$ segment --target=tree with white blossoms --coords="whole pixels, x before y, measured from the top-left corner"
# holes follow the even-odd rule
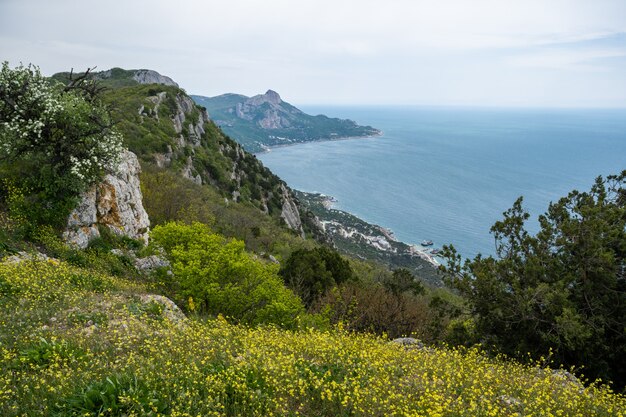
[[[108,109],[100,100],[101,89],[89,76],[89,71],[73,78],[66,85],[44,78],[36,66],[19,66],[13,69],[4,61],[0,74],[0,175],[13,184],[28,192],[29,203],[40,209],[67,211],[82,191],[102,177],[103,173],[117,163],[122,151],[122,137],[114,128]]]

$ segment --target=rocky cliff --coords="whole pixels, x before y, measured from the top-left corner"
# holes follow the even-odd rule
[[[117,167],[107,174],[101,182],[95,185],[81,196],[80,202],[70,215],[68,219],[67,228],[63,235],[65,240],[69,243],[80,248],[86,248],[90,241],[100,236],[99,227],[106,227],[113,233],[147,241],[148,233],[150,224],[148,216],[143,206],[139,178],[139,174],[141,170],[137,157],[133,152],[125,151],[121,157],[120,162]]]

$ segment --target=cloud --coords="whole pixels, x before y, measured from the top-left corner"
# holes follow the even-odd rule
[[[253,94],[274,88],[300,102],[369,102],[511,102],[510,95],[530,94],[535,87],[539,95],[546,85],[556,85],[550,77],[558,70],[563,90],[574,91],[566,83],[592,85],[610,69],[612,78],[602,81],[603,91],[619,91],[626,78],[622,52],[626,35],[626,0],[362,0],[245,0],[213,1],[187,0],[175,4],[168,0],[114,0],[91,2],[87,8],[83,0],[0,0],[0,51],[4,60],[36,63],[47,73],[96,65],[101,69],[116,66],[131,68],[147,67],[170,75],[189,91],[209,95],[231,91]],[[572,77],[572,72],[586,77]]]
[[[610,69],[602,61],[608,59],[626,57],[626,49],[613,48],[611,49],[587,49],[579,50],[553,49],[518,55],[510,58],[507,61],[509,65],[520,67],[572,71],[602,71]]]

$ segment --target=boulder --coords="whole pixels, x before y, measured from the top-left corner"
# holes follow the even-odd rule
[[[402,338],[397,338],[391,341],[391,343],[398,344],[407,348],[413,348],[422,349],[424,348],[424,344],[420,341],[417,339],[409,337],[404,337]]]
[[[172,322],[177,323],[182,322],[188,318],[185,315],[181,310],[173,301],[166,297],[161,295],[149,294],[145,294],[140,297],[142,303],[146,304],[153,303],[153,302],[162,305],[162,315]]]
[[[144,272],[144,271],[148,272],[156,269],[162,267],[169,267],[170,263],[165,259],[156,255],[152,255],[147,257],[141,258],[136,258],[133,260],[135,266],[137,270]]]
[[[44,254],[39,252],[29,252],[21,251],[16,254],[5,258],[3,262],[14,264],[18,264],[22,262],[37,261],[42,261],[46,262],[59,263],[58,259],[54,258],[51,258]]]

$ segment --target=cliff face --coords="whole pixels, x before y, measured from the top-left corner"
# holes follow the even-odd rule
[[[281,185],[283,204],[281,213],[281,217],[285,222],[289,228],[293,230],[298,231],[302,237],[304,237],[304,233],[302,225],[301,215],[297,205],[295,202],[293,197],[290,193],[290,190],[285,186]]]
[[[66,230],[63,236],[67,242],[80,248],[86,248],[90,241],[100,236],[99,227],[104,226],[116,234],[147,241],[148,233],[150,224],[148,216],[143,206],[139,180],[140,166],[135,154],[125,150],[118,166],[104,177],[104,179],[82,195],[79,205],[70,213]]]

